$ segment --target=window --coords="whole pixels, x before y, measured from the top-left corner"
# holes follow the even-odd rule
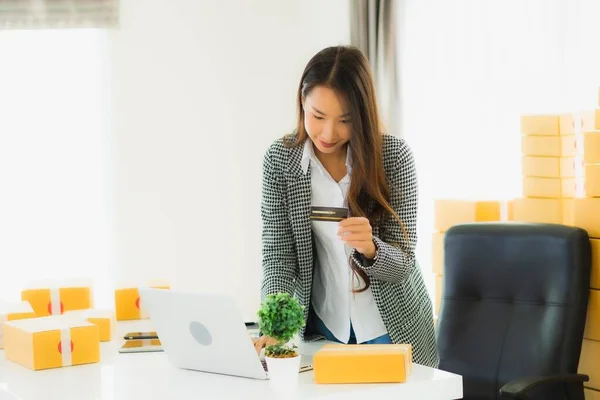
[[[112,301],[113,272],[110,149],[108,130],[108,70],[105,30],[38,30],[34,31],[0,31],[0,186],[2,190],[0,198],[0,300],[20,301],[20,290],[33,280],[91,279],[95,288],[96,307],[107,307]]]

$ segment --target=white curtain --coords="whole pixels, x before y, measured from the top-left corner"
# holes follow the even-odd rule
[[[107,134],[109,119],[107,103],[109,83],[107,68],[106,32],[95,30],[15,31],[0,32],[0,300],[11,301],[20,300],[20,290],[32,281],[83,278],[94,283],[97,307],[109,307],[112,303],[113,253],[112,238],[112,207],[109,134]]]
[[[26,29],[69,28],[104,28],[117,26],[119,19],[119,0],[0,0],[0,29]]]
[[[596,23],[600,12],[600,1],[594,0],[404,0],[400,15],[399,47],[403,113],[403,133],[416,153],[420,182],[419,246],[418,253],[431,290],[433,285],[431,270],[431,236],[433,221],[433,199],[440,198],[481,199],[510,199],[521,195],[521,180],[519,115],[526,113],[565,112],[595,108],[598,104],[598,88],[600,84],[600,24]]]

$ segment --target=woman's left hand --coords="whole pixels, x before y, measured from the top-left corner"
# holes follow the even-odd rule
[[[347,244],[355,249],[365,257],[368,259],[373,259],[376,254],[376,247],[373,241],[372,228],[368,219],[363,217],[353,217],[342,220],[339,224],[338,236]]]

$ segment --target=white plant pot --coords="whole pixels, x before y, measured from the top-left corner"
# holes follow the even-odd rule
[[[293,391],[297,387],[300,364],[301,358],[299,354],[295,357],[285,358],[279,358],[265,357],[271,386],[275,390],[280,391]]]

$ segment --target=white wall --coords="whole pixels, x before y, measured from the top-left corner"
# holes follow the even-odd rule
[[[121,28],[110,36],[112,63],[113,119],[116,195],[117,278],[126,281],[166,278],[176,287],[186,290],[209,290],[234,294],[240,302],[245,318],[253,318],[260,301],[260,193],[262,156],[271,142],[293,128],[295,123],[295,96],[301,73],[307,61],[322,47],[349,43],[349,0],[322,1],[238,0],[201,1],[195,0],[122,0]]]

